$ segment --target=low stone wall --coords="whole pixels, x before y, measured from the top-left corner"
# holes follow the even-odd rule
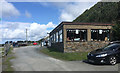
[[[85,52],[89,52],[96,49],[101,48],[107,45],[109,42],[101,41],[97,42],[66,42],[66,49],[64,49],[64,52],[78,52],[76,51]]]
[[[61,52],[64,52],[64,48],[63,45],[64,47],[63,43],[58,43],[60,42],[56,43],[52,43],[50,48],[53,48]]]

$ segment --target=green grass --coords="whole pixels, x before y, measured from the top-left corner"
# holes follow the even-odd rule
[[[3,53],[4,49],[3,47],[0,51],[2,51],[2,54],[0,55],[4,55],[4,51]]]
[[[4,48],[1,48],[0,51],[3,53],[1,55],[5,54],[3,52]]]
[[[0,51],[3,51],[4,49],[5,48],[1,48]]]
[[[9,52],[7,53],[9,54],[13,54],[12,49],[13,51],[13,47],[11,47]]]
[[[12,53],[13,47],[11,47],[8,53],[8,54],[12,54],[13,52]],[[2,52],[3,50],[2,55],[4,55],[4,48],[2,48],[1,50]]]
[[[14,71],[13,67],[10,66],[12,66],[12,62],[11,64],[10,60],[15,59],[14,53],[12,52],[13,48],[10,48],[10,51],[9,51],[7,56],[3,58],[5,59],[4,60],[2,64],[3,64],[4,67],[5,65],[4,70],[5,71]]]
[[[87,59],[87,56],[88,52],[78,52],[68,53],[64,53],[53,50],[55,49],[49,48],[51,49],[45,48],[43,49],[40,50],[40,51],[45,54],[46,54],[57,59],[69,61],[78,61]]]
[[[10,66],[12,66],[12,62],[11,64],[10,60],[16,58],[13,56],[11,57],[6,58],[6,59],[3,63],[3,64],[5,67],[4,71],[14,71],[14,69]]]

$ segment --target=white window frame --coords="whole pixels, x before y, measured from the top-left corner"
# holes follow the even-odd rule
[[[56,32],[56,42],[58,42],[58,32]]]
[[[59,42],[63,42],[63,37],[62,32],[63,34],[62,28],[59,32]]]

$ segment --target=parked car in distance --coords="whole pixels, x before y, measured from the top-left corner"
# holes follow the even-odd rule
[[[113,44],[109,45],[106,47],[92,51],[89,53],[88,52],[87,59],[88,57],[88,62],[90,62],[96,64],[109,64],[114,65],[119,62],[120,62],[120,44]]]
[[[34,44],[33,42],[33,45],[37,45],[36,41]]]
[[[27,46],[27,43],[18,43],[18,47],[23,46]]]

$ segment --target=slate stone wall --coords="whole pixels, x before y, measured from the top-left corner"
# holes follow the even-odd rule
[[[66,42],[66,49],[65,47],[64,52],[79,52],[77,51],[82,52],[89,52],[96,49],[101,48],[107,45],[108,45],[109,42],[102,41],[98,41],[96,42]]]
[[[64,46],[62,42],[61,43],[59,42],[57,43],[53,43],[51,44],[51,48],[53,48],[61,52],[64,52]]]

